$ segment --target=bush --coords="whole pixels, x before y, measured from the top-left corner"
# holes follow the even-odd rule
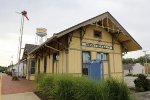
[[[130,100],[131,99],[130,94],[130,92],[128,88],[125,83],[124,83],[121,81],[111,78],[110,78],[106,80],[105,84],[104,88],[105,86],[104,90],[107,97],[104,97],[108,99],[106,100]]]
[[[139,74],[137,79],[134,80],[136,90],[140,92],[149,91],[150,89],[150,80],[146,78],[148,77],[147,76],[143,74]]]
[[[75,83],[73,79],[71,78],[73,77],[67,76],[61,76],[63,77],[59,76],[55,76],[54,83],[55,85],[54,90],[54,94],[56,94],[52,96],[55,96],[57,100],[75,100],[74,93],[75,95],[75,92],[73,88],[74,88]]]
[[[97,81],[91,80],[86,77],[75,77],[67,75],[54,75],[56,76],[50,75],[46,76],[48,75],[41,76],[39,75],[36,81],[37,81],[37,89],[43,93],[47,96],[50,97],[52,96],[56,98],[56,100],[131,100],[130,95],[129,89],[127,88],[126,84],[125,84],[122,82],[112,78],[108,79],[105,81]]]
[[[48,98],[52,98],[50,97],[54,95],[53,88],[54,85],[53,82],[54,77],[50,77],[45,74],[38,74],[40,75],[36,76],[36,84],[37,82],[36,86],[37,90],[41,92],[47,96]]]
[[[133,76],[133,74],[131,73],[129,73],[125,76]]]

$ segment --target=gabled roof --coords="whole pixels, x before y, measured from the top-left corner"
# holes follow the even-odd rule
[[[38,45],[30,44],[25,44],[25,46],[22,59],[24,59],[27,54],[28,54],[37,47],[38,47]]]
[[[25,44],[24,52],[30,53],[28,52],[30,52],[38,46],[39,45],[29,44]]]
[[[102,14],[87,20],[76,25],[71,27],[56,34],[55,34],[50,38],[32,51],[29,53],[33,53],[34,52],[45,45],[45,44],[54,40],[55,39],[63,36],[70,33],[71,32],[82,27],[89,25],[99,25],[97,24],[103,21],[103,26],[104,24],[103,28],[107,29],[107,31],[113,35],[115,35],[115,33],[119,31],[120,35],[118,35],[117,40],[125,47],[126,51],[132,51],[141,50],[142,48],[134,39],[119,23],[118,22],[109,12],[106,12]],[[110,24],[109,29],[107,23],[109,23]],[[114,24],[114,28],[113,26]]]

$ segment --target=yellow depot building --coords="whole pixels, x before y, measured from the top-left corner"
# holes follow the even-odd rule
[[[103,53],[104,57],[104,77],[108,77],[110,76],[122,78],[123,76],[122,59],[122,55],[128,52],[132,51],[141,50],[142,48],[133,38],[118,22],[109,12],[107,12],[102,14],[85,21],[69,28],[53,35],[51,38],[49,38],[43,43],[37,47],[28,54],[27,61],[27,79],[32,80],[34,80],[35,76],[35,74],[41,73],[58,74],[72,74],[81,76],[83,75],[87,75],[88,73],[88,58],[93,59],[98,59],[100,58],[100,54]]]

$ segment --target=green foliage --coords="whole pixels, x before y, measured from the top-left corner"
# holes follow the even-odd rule
[[[130,94],[130,92],[128,88],[125,83],[124,83],[121,81],[116,80],[112,78],[108,79],[107,79],[105,83],[105,89],[103,90],[107,91],[104,93],[107,93],[108,97],[107,100],[130,100],[131,98],[129,94]]]
[[[127,59],[123,58],[122,63],[125,64],[135,64],[135,62],[136,64],[135,59],[131,58],[125,58]]]
[[[143,65],[144,65],[144,64],[146,61],[147,58],[147,62],[150,63],[150,57],[148,56],[144,57],[146,56],[142,56],[136,59],[132,58],[123,58],[122,63],[125,64],[132,64],[139,63]]]
[[[126,76],[138,77],[139,74],[136,74],[128,73]]]
[[[74,88],[73,86],[75,85],[74,79],[73,81],[72,77],[68,76],[67,77],[65,76],[60,77],[62,76],[55,76],[55,81],[54,79],[55,86],[54,87],[55,91],[54,89],[55,94],[54,92],[55,95],[53,96],[55,96],[57,100],[75,100],[74,93],[75,95],[74,91],[73,87]]]
[[[2,72],[6,71],[7,68],[5,67],[0,66],[0,72]]]
[[[131,73],[129,73],[125,76],[133,76],[133,74]]]
[[[41,75],[37,76],[36,81],[38,85],[37,86],[38,91],[40,91],[50,98],[51,96],[55,97],[56,100],[131,100],[130,96],[130,92],[126,85],[121,81],[115,80],[117,79],[110,78],[105,81],[97,81],[91,80],[86,77],[75,77],[68,75]]]
[[[137,91],[143,92],[144,91],[149,91],[150,89],[150,80],[146,78],[148,77],[143,74],[139,74],[137,79],[134,80],[135,86]]]

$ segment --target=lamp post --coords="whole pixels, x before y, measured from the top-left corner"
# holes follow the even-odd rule
[[[144,50],[146,51],[143,51],[145,55],[145,67],[147,71],[147,75],[148,75],[148,71],[147,60],[147,53],[146,52],[148,51]]]

